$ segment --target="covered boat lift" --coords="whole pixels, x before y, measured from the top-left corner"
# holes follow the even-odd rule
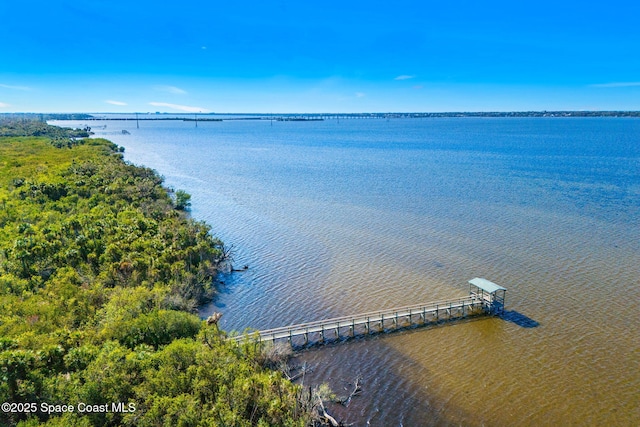
[[[506,288],[498,285],[484,278],[474,278],[468,282],[470,286],[469,291],[471,295],[481,300],[483,306],[488,313],[496,315],[504,313],[504,308],[506,293]]]

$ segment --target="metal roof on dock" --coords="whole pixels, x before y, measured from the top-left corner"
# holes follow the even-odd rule
[[[502,291],[506,291],[506,288],[498,285],[486,279],[482,278],[475,278],[469,281],[469,283],[489,293],[493,293],[500,290]]]

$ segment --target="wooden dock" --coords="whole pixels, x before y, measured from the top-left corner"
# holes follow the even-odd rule
[[[258,331],[251,334],[232,337],[230,339],[242,341],[248,338],[255,339],[260,342],[265,341],[287,340],[293,345],[296,338],[300,337],[303,345],[307,345],[310,341],[323,342],[329,338],[337,339],[388,331],[404,328],[424,325],[441,321],[458,319],[473,315],[490,314],[499,314],[503,310],[505,289],[486,280],[477,278],[469,281],[470,291],[469,296],[377,311],[346,316]]]

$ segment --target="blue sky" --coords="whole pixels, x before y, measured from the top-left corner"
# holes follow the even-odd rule
[[[221,2],[217,1],[163,2],[141,0],[41,1],[0,0],[0,112],[268,112],[507,111],[548,110],[640,110],[640,1],[585,2],[444,1],[263,1]]]

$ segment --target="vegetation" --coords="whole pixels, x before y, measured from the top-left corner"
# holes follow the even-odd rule
[[[89,120],[94,118],[94,116],[90,114],[80,113],[0,113],[0,121],[5,120],[24,120],[45,122],[49,120]]]
[[[218,239],[212,237],[208,226],[187,217],[182,209],[188,208],[189,196],[184,192],[174,203],[154,170],[125,164],[116,145],[103,139],[82,139],[41,123],[24,121],[17,123],[0,122],[0,133],[13,136],[0,138],[0,342],[0,401],[14,404],[15,411],[0,411],[0,425],[94,426],[113,425],[168,426],[303,426],[309,418],[309,409],[299,405],[301,391],[277,371],[270,370],[262,348],[254,343],[239,344],[224,340],[222,332],[192,314],[196,306],[212,296],[215,275],[228,253]],[[57,144],[56,135],[72,140],[73,144]]]
[[[84,138],[90,136],[90,128],[80,129],[61,128],[56,126],[48,125],[45,121],[22,119],[21,120],[6,118],[0,118],[0,137],[13,136],[46,136],[53,139],[58,138]]]
[[[78,144],[81,138],[85,138],[89,136],[91,130],[88,126],[84,129],[76,129],[62,128],[50,125],[43,121],[23,119],[17,120],[3,117],[0,121],[0,137],[17,136],[47,136],[52,145],[58,148],[68,147],[69,148]]]
[[[176,199],[175,204],[176,202],[176,209],[181,210],[188,210],[191,204],[190,199],[191,199],[191,195],[187,193],[183,190],[178,190],[175,194]]]

